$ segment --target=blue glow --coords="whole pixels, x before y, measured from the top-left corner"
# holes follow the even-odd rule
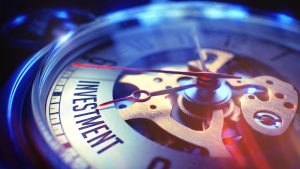
[[[62,10],[63,11],[57,11],[56,14],[57,17],[63,19],[68,19],[69,17],[68,13],[67,12]]]
[[[10,124],[9,128],[10,134],[13,139],[14,140],[12,124],[13,124],[12,121],[13,108],[15,107],[14,102],[16,98],[17,98],[20,91],[20,86],[23,86],[24,80],[26,80],[26,76],[33,66],[43,55],[42,54],[41,55],[42,51],[40,51],[35,55],[27,62],[26,63],[18,73],[16,78],[15,78],[14,82],[10,91],[8,103],[7,110],[7,116],[8,124]]]
[[[51,53],[48,55],[52,55],[54,51],[55,53],[56,49],[66,42],[71,38],[74,33],[75,32],[71,31],[70,32],[58,38],[56,42],[55,40],[55,45],[53,45],[51,49]],[[40,84],[41,86],[44,85],[45,81],[45,77],[46,78],[44,75],[43,79],[40,80]],[[48,66],[45,70],[44,68],[44,71],[47,75],[48,73],[50,68]]]
[[[66,42],[73,34],[75,32],[71,31],[66,34],[59,37],[57,45],[61,45],[61,44]]]
[[[108,15],[108,18],[113,21],[118,21],[125,18],[127,16],[126,12],[121,11],[119,12],[118,12]]]
[[[224,11],[221,10],[216,8],[208,8],[203,11],[204,15],[205,15],[210,18],[215,19],[222,18],[224,14]]]
[[[250,88],[248,88],[247,91],[248,94],[252,94],[256,93],[257,89],[252,87]]]
[[[249,15],[248,11],[244,8],[240,8],[242,7],[238,8],[234,8],[229,10],[228,9],[227,16],[231,18],[235,18],[240,19],[248,17]]]
[[[240,7],[235,7],[227,9],[218,7],[214,7],[216,8],[208,8],[203,11],[203,14],[208,17],[212,19],[228,18],[237,19],[241,19],[246,18],[250,15],[249,14],[247,10],[247,9]]]
[[[54,45],[53,45],[51,49],[51,53],[48,55],[52,55],[53,57],[53,52],[55,52],[58,47],[59,47],[70,39],[74,33],[74,31],[71,31],[66,34],[61,36],[56,40]],[[39,81],[41,81],[40,83],[41,87],[43,84],[44,86],[45,80],[46,77],[42,77],[44,78]],[[49,67],[45,69],[44,68],[44,73],[45,71],[47,75],[48,73],[50,68]]]
[[[285,14],[280,13],[275,15],[277,21],[284,24],[290,24],[294,22],[296,20],[294,18]]]
[[[21,15],[16,17],[15,17],[12,22],[12,25],[15,26],[22,25],[20,24],[24,23],[27,18],[27,16],[25,15]]]
[[[149,12],[150,13],[145,13],[139,14],[138,18],[139,18],[141,23],[144,25],[151,25],[159,22],[160,20],[159,15],[157,13],[153,13]]]

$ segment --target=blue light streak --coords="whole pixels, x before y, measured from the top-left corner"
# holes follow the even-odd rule
[[[247,18],[249,15],[248,11],[244,8],[238,7],[240,8],[235,8],[228,10],[227,15],[228,17],[233,18],[240,19]]]
[[[275,15],[275,19],[279,22],[283,24],[290,24],[294,22],[296,20],[294,18],[288,15],[282,13],[278,13],[276,14]]]
[[[59,37],[57,42],[56,47],[57,47],[66,42],[74,33],[75,32],[71,31],[66,34]]]
[[[141,23],[141,24],[146,25],[150,25],[160,22],[160,19],[158,14],[149,12],[150,13],[143,13],[138,16],[139,20]]]
[[[62,36],[55,41],[53,46],[51,48],[49,55],[52,56],[53,56],[53,53],[56,52],[57,48],[58,48],[65,43],[71,38],[74,33],[74,31],[71,31],[66,34]],[[40,81],[40,86],[43,86],[45,82],[45,78],[46,78],[44,75],[43,77]],[[45,74],[48,74],[49,70],[50,72],[50,67],[46,67],[44,70]]]
[[[246,8],[238,7],[226,8],[214,7],[212,8],[208,8],[203,11],[203,14],[207,17],[213,19],[231,18],[234,19],[243,19],[248,17],[249,15],[249,13]]]
[[[112,20],[114,23],[114,21],[118,21],[123,19],[127,17],[127,16],[126,12],[122,11],[118,12],[116,12],[112,14],[110,14],[106,17],[110,19],[107,20]]]
[[[224,11],[219,10],[221,9],[213,8],[209,8],[207,9],[206,9],[203,11],[204,15],[212,19],[216,19],[221,18],[223,17],[223,13]]]
[[[60,10],[62,11],[58,11],[55,13],[56,17],[63,19],[68,19],[69,17],[68,13],[66,11]]]
[[[27,17],[26,15],[21,15],[16,17],[12,20],[11,24],[14,26],[16,26],[20,25],[26,21]]]
[[[24,83],[24,80],[26,80],[26,77],[31,69],[43,55],[41,53],[43,52],[41,51],[39,52],[31,58],[29,60],[20,70],[17,74],[16,79],[15,77],[14,82],[10,91],[9,95],[8,99],[9,97],[7,108],[7,120],[9,125],[10,123],[9,130],[10,134],[13,139],[14,139],[13,133],[13,128],[11,125],[13,124],[12,121],[13,108],[17,106],[14,104],[15,98],[16,100],[18,96],[21,91],[22,83]]]

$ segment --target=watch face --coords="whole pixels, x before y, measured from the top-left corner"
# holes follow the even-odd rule
[[[33,84],[28,83],[29,92],[26,104],[31,121],[23,124],[26,129],[25,133],[36,151],[53,166],[52,157],[57,158],[61,166],[73,168],[288,168],[296,168],[300,167],[299,158],[300,117],[298,110],[298,91],[300,87],[299,73],[300,69],[300,32],[298,22],[285,16],[260,15],[256,12],[240,7],[215,3],[187,2],[189,3],[172,3],[135,8],[111,14],[81,27],[52,43],[35,56],[41,61],[35,63],[39,68],[35,75]]]

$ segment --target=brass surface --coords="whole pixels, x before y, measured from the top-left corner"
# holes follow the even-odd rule
[[[201,131],[197,131],[183,125],[171,117],[171,113],[173,108],[170,100],[166,95],[156,96],[145,102],[136,103],[123,109],[119,109],[120,116],[125,120],[140,118],[148,119],[155,123],[165,131],[182,140],[207,149],[211,157],[229,157],[230,155],[222,141],[222,131],[225,118],[229,118],[233,121],[238,121],[241,115],[245,118],[247,123],[255,130],[263,134],[273,136],[282,134],[286,131],[294,116],[297,108],[298,98],[297,93],[292,85],[270,76],[260,76],[255,78],[249,79],[244,78],[239,80],[234,79],[226,80],[232,89],[239,89],[251,86],[258,86],[266,89],[269,99],[267,100],[261,100],[255,96],[250,98],[248,92],[241,96],[240,101],[240,106],[236,104],[231,99],[228,103],[228,107],[211,111],[212,116],[209,127],[205,130]],[[140,90],[154,91],[172,87],[176,87],[180,86],[178,79],[189,76],[182,75],[158,73],[152,74],[144,73],[146,74],[124,75],[120,80],[121,83],[127,83],[135,85]],[[227,52],[210,49],[205,49],[201,51],[205,61],[207,58],[206,52],[216,53],[216,57],[213,62],[206,63],[207,68],[213,72],[217,72],[219,68],[233,58],[233,54]],[[265,111],[273,114],[279,117],[282,121],[282,125],[278,128],[267,128],[257,124],[254,120],[255,113]],[[201,71],[201,65],[199,59],[188,62],[187,67],[173,68],[163,68],[166,70],[189,71]],[[278,93],[282,94],[284,98],[278,98]],[[292,109],[287,107],[293,105]],[[234,95],[231,97],[239,97]],[[182,99],[183,96],[178,97]]]
[[[258,86],[263,87],[267,90],[268,99],[266,100],[260,99],[256,96],[252,94],[247,94],[243,95],[240,99],[241,109],[242,114],[250,126],[255,130],[263,134],[268,135],[275,136],[280,135],[285,132],[288,128],[296,112],[297,108],[298,100],[298,96],[296,91],[292,85],[273,77],[269,76],[261,76],[249,79],[233,80],[227,80],[233,88],[239,88],[249,86]],[[254,122],[254,115],[259,112],[267,112],[279,117],[282,121],[282,125],[278,127],[273,128],[260,125]],[[287,106],[292,105],[292,108]]]
[[[228,115],[228,112],[224,113],[222,109],[212,111],[212,118],[209,127],[203,131],[196,131],[185,126],[174,120],[171,116],[172,106],[170,101],[165,94],[161,96],[153,97],[149,101],[141,103],[136,103],[126,108],[118,110],[121,116],[125,120],[137,118],[143,118],[151,120],[167,132],[181,139],[198,146],[206,148],[212,157],[228,157],[230,156],[223,143],[221,135],[224,121],[224,114]],[[121,83],[129,83],[135,85],[141,90],[154,91],[164,89],[168,87],[176,87],[180,86],[178,82],[179,79],[188,76],[172,74],[174,75],[160,73],[153,75],[149,74],[127,75],[123,76],[120,80]],[[217,57],[213,62],[205,64],[210,71],[215,72],[224,64],[228,61],[233,58],[233,55],[229,53],[221,51],[209,49],[202,50],[205,61],[207,59],[206,52],[215,52]],[[197,60],[189,62],[189,67],[183,68],[163,68],[166,70],[188,71],[192,70],[191,66],[196,66],[195,69],[199,68],[200,61]],[[154,79],[162,79],[159,83]],[[226,111],[232,111],[232,106]],[[152,109],[154,105],[156,109]]]

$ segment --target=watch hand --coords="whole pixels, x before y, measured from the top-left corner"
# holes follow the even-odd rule
[[[191,72],[173,71],[168,70],[150,69],[137,68],[123,67],[112,66],[102,65],[82,64],[77,63],[73,63],[72,65],[73,67],[92,68],[101,69],[120,70],[128,71],[143,72],[152,72],[161,73],[174,74],[178,74],[192,76],[200,77],[201,76],[206,76],[212,78],[228,78],[235,79],[239,79],[242,77],[226,74],[221,73],[205,72]]]
[[[143,102],[148,101],[151,97],[156,96],[172,93],[187,89],[188,88],[195,87],[198,85],[194,84],[188,84],[190,85],[181,86],[167,89],[150,92],[145,90],[137,90],[133,92],[132,93],[131,95],[121,98],[120,98],[105,102],[97,106],[101,107],[114,103],[126,100],[130,100],[134,102]],[[145,97],[139,98],[138,95],[142,95],[141,94],[147,95]]]
[[[197,53],[199,57],[201,65],[201,69],[204,71],[208,72],[209,71],[206,67],[203,57],[201,53],[201,47],[200,43],[199,34],[196,27],[195,26],[192,30],[193,37],[196,47]]]

